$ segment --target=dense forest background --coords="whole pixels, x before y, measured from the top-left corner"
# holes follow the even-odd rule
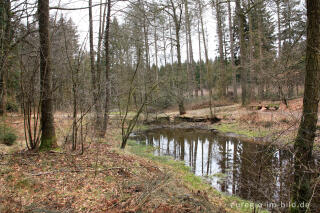
[[[128,80],[132,78],[137,64],[139,64],[136,77],[133,82],[136,89],[131,100],[136,107],[141,104],[148,91],[153,85],[158,84],[147,108],[161,110],[178,104],[182,114],[184,103],[212,91],[212,99],[229,98],[247,104],[255,100],[278,99],[286,100],[301,95],[303,90],[305,60],[306,18],[305,5],[300,1],[262,1],[244,1],[237,5],[231,2],[218,1],[212,2],[193,1],[169,2],[136,1],[131,3],[122,11],[124,18],[118,20],[116,11],[110,18],[110,23],[105,21],[106,4],[95,5],[100,8],[100,22],[95,21],[94,29],[99,31],[98,35],[94,34],[92,42],[93,62],[87,47],[90,39],[88,33],[86,39],[81,41],[75,25],[71,19],[67,20],[61,15],[51,16],[49,23],[52,67],[53,106],[55,111],[68,109],[72,111],[73,95],[81,97],[80,104],[89,105],[98,102],[96,110],[102,110],[107,90],[110,97],[109,105],[113,108],[124,102],[124,94],[128,89]],[[36,90],[39,83],[39,53],[36,11],[32,4],[13,1],[8,11],[2,10],[2,32],[1,36],[2,62],[1,93],[2,113],[7,109],[18,110],[23,104],[23,100],[35,102],[39,101]],[[206,18],[202,16],[209,11],[215,15],[217,26],[216,57],[208,55],[208,40],[207,33]],[[106,69],[106,43],[109,44],[108,56],[110,69]],[[109,39],[106,41],[105,23],[110,25]],[[94,101],[92,97],[94,93],[101,95]],[[105,89],[107,79],[109,87]],[[103,76],[108,72],[108,79]],[[32,97],[27,97],[31,90]],[[195,61],[195,56],[200,59]]]

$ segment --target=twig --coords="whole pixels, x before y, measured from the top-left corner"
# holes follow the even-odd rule
[[[77,169],[75,170],[57,170],[45,172],[38,173],[34,174],[29,174],[32,176],[38,176],[52,174],[62,172],[68,172],[72,173],[85,172],[100,172],[112,170],[118,170],[116,169],[122,170],[120,169],[124,169],[126,168],[118,167],[114,167],[110,168],[96,170],[94,169],[86,170]]]

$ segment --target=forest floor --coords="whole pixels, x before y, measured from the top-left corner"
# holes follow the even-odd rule
[[[298,99],[288,100],[288,107],[279,101],[273,102],[269,101],[253,103],[243,108],[240,104],[233,104],[227,101],[223,102],[215,103],[216,107],[214,107],[215,115],[222,120],[214,124],[208,122],[204,125],[210,129],[214,129],[224,133],[231,133],[238,137],[238,136],[242,136],[249,141],[252,142],[268,144],[273,144],[284,147],[292,147],[299,125],[302,112],[302,98]],[[210,112],[207,101],[202,103],[192,104],[187,107],[187,114],[180,117],[191,118],[197,118],[210,117]],[[320,117],[319,119],[314,149],[317,155],[320,153]],[[170,110],[165,112],[163,116],[177,117],[179,115],[178,111]],[[197,124],[193,122],[193,127],[197,127]],[[203,122],[198,124],[199,125],[204,126]]]
[[[18,136],[18,140],[11,148],[0,143],[0,212],[44,212],[48,213],[61,212],[187,212],[251,212],[252,204],[233,197],[223,195],[191,173],[189,168],[181,162],[165,157],[155,157],[148,148],[139,147],[136,143],[130,142],[125,151],[118,149],[121,139],[119,125],[115,123],[111,123],[106,139],[95,139],[89,135],[87,137],[84,154],[80,155],[79,151],[70,152],[70,142],[65,142],[65,137],[70,129],[71,119],[67,114],[58,113],[55,115],[56,131],[59,141],[60,148],[50,152],[35,152],[25,151],[22,117],[16,114],[8,115],[5,122],[13,128]]]
[[[106,139],[96,139],[92,135],[89,128],[83,156],[79,154],[79,150],[75,152],[70,151],[70,144],[66,139],[70,133],[72,121],[70,116],[66,113],[55,113],[55,120],[56,131],[60,148],[51,152],[36,152],[24,151],[25,147],[22,116],[17,114],[9,114],[3,121],[14,129],[19,138],[13,146],[0,145],[0,212],[107,212],[251,212],[252,204],[235,197],[223,195],[204,182],[200,177],[196,177],[184,163],[165,157],[153,157],[151,148],[140,146],[130,141],[125,151],[119,149],[121,141],[121,130],[116,119],[111,122]],[[303,99],[289,100],[289,108],[278,102],[254,103],[246,107],[235,104],[215,104],[216,117],[223,119],[216,124],[206,123],[193,123],[194,128],[199,125],[226,133],[233,133],[244,136],[255,142],[272,143],[285,146],[290,146],[296,134],[300,119]],[[209,117],[209,109],[205,103],[189,105],[186,117]],[[177,111],[172,110],[165,112],[165,116],[177,116]],[[317,133],[316,147],[319,151],[319,133]],[[275,110],[267,109],[276,107],[280,109]]]

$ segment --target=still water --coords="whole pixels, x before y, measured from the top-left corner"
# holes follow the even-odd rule
[[[192,170],[196,175],[205,177],[208,182],[214,187],[220,191],[232,195],[236,195],[244,199],[253,201],[263,204],[273,203],[278,205],[287,203],[289,202],[291,185],[293,181],[293,158],[291,152],[286,150],[280,150],[273,146],[267,146],[241,141],[236,138],[223,136],[206,131],[191,129],[156,129],[145,132],[141,135],[143,139],[137,140],[141,143],[157,147],[154,152],[154,155],[162,156],[167,155],[174,157],[175,159],[184,161],[186,165],[190,166]],[[318,200],[313,206],[315,208],[319,206]]]

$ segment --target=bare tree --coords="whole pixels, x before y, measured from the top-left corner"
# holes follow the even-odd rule
[[[209,65],[209,59],[207,46],[205,34],[203,19],[203,6],[201,0],[198,0],[199,8],[199,15],[201,26],[201,30],[203,39],[205,54],[206,65],[207,73],[207,82],[209,93],[209,102],[210,114],[210,118],[213,119],[214,117],[214,113],[212,103],[212,80]],[[200,62],[200,67],[201,65],[201,60]]]
[[[182,4],[181,2],[176,3],[172,0],[170,0],[170,6],[171,12],[167,11],[168,13],[172,18],[174,23],[175,31],[175,38],[177,54],[177,59],[178,63],[177,66],[177,71],[179,76],[178,94],[177,98],[179,109],[180,116],[186,113],[186,111],[184,105],[183,76],[182,72],[183,72],[182,68],[181,53],[180,32],[182,25],[182,15],[183,11]]]

